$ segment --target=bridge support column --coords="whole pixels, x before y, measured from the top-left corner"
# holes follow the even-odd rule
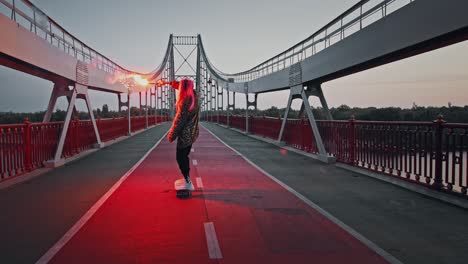
[[[216,100],[217,104],[217,123],[219,124],[220,121],[219,120],[220,114],[223,110],[224,104],[223,106],[224,99],[223,101],[224,90],[221,85],[217,85],[217,96]]]
[[[118,102],[119,110],[120,114],[122,111],[122,107],[127,107],[128,110],[129,108],[129,103],[128,99],[127,102],[123,102],[122,99],[122,94],[118,93],[120,94],[117,94],[118,98]]]
[[[164,116],[165,112],[164,113],[165,105],[165,92],[166,86],[162,86],[160,90],[160,97],[159,95],[160,102],[160,112],[161,116]]]
[[[321,84],[313,83],[315,84],[306,84],[307,88],[305,91],[306,97],[308,98],[311,96],[315,96],[319,98],[322,106],[322,108],[325,114],[325,118],[328,120],[334,120],[330,111],[321,86]],[[304,115],[304,105],[302,105],[299,113],[299,117],[302,118]]]
[[[69,103],[70,103],[72,94],[72,90],[69,89],[69,83],[66,81],[60,81],[54,83],[54,87],[49,101],[48,107],[45,114],[43,118],[43,123],[50,122],[57,100],[59,97],[66,96]],[[75,116],[78,116],[77,112],[76,107],[73,107],[73,112]]]
[[[258,93],[255,93],[254,96],[254,101],[250,101],[249,99],[249,95],[248,93],[244,94],[246,95],[246,131],[247,135],[250,131],[249,116],[249,107],[253,107],[256,112],[257,109],[257,103]]]
[[[142,99],[141,92],[139,92],[139,108],[141,112],[142,106]]]
[[[217,83],[215,84],[212,83],[211,86],[211,116],[212,116],[210,121],[213,122],[215,117],[214,115],[217,115],[217,85],[218,87]],[[213,83],[213,80],[212,81]]]
[[[122,110],[122,107],[127,107],[127,111],[128,127],[128,136],[132,135],[131,134],[131,120],[130,103],[130,92],[128,92],[127,95],[127,101],[125,102],[122,101],[122,94],[118,94],[119,106],[119,111],[121,114]]]
[[[318,129],[318,127],[310,106],[306,93],[302,84],[300,84],[290,88],[290,93],[286,110],[285,114],[282,121],[282,124],[278,139],[278,142],[281,142],[286,124],[288,116],[291,106],[293,99],[301,99],[303,103],[302,106],[305,108],[312,131],[315,138],[317,147],[319,152],[317,156],[320,161],[327,163],[335,163],[335,158],[328,155],[324,146],[322,138]]]
[[[230,92],[231,91],[227,90],[227,127],[231,126],[230,125],[230,110],[235,110],[235,92],[233,92],[233,101],[231,105],[230,101]]]
[[[155,126],[157,123],[157,115],[156,111],[157,107],[157,88],[155,85],[154,89],[154,93],[150,88],[150,108],[152,111],[153,107],[153,96],[154,98],[154,110],[153,112],[155,120]]]
[[[128,136],[131,136],[132,135],[131,126],[131,114],[130,97],[131,95],[130,90],[127,94],[128,106],[127,116],[128,122]]]
[[[101,148],[103,145],[101,141],[97,125],[94,116],[90,100],[88,94],[88,87],[77,83],[75,83],[75,86],[71,92],[69,105],[68,105],[66,117],[64,121],[63,127],[61,131],[58,143],[54,157],[54,159],[49,161],[46,163],[47,167],[58,167],[64,165],[64,160],[62,157],[63,150],[73,110],[75,109],[76,99],[81,99],[85,100],[89,114],[90,116],[97,142],[96,147]]]
[[[176,103],[176,97],[175,90],[171,88],[168,89],[170,89],[169,92],[170,94],[169,99],[170,115],[172,119],[174,119],[176,110],[175,111]]]
[[[206,112],[206,117],[207,121],[211,121],[212,111],[212,98],[211,94],[212,86],[210,83],[207,83],[206,90],[206,108],[205,106]]]
[[[146,88],[145,93],[145,114],[146,118],[145,116],[146,121],[145,126],[146,130],[148,127],[148,91]]]
[[[145,93],[145,105],[142,104],[142,92],[139,92],[139,106],[140,114],[143,109],[144,109],[145,115],[145,129],[149,128],[148,127],[148,91],[146,88]]]

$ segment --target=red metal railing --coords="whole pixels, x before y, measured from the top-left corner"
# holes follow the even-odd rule
[[[440,157],[443,161],[441,166],[442,174],[441,172],[442,182],[449,191],[453,191],[460,192],[467,195],[468,183],[468,124],[445,124],[441,123],[442,130],[440,134],[442,143],[440,146],[441,150]]]
[[[62,156],[65,158],[73,156],[85,150],[92,148],[93,145],[97,143],[96,137],[94,131],[92,123],[90,120],[80,120],[76,119],[71,121],[68,129],[67,136],[65,142]]]
[[[222,115],[224,116],[219,116],[219,123],[225,125],[229,124],[227,122],[227,116]]]
[[[358,121],[353,119],[346,121],[317,121],[318,128],[328,154],[336,157],[338,162],[345,163],[406,180],[432,188],[466,196],[468,187],[468,124],[449,124],[440,119],[433,122],[380,122]],[[308,120],[291,119],[287,121],[283,137],[283,141],[288,145],[301,150],[313,153],[318,153],[315,139]],[[278,118],[258,117],[249,117],[250,133],[276,140],[279,134],[282,120]],[[230,126],[245,131],[245,116],[229,116]],[[220,116],[220,123],[226,122],[226,116]]]
[[[60,135],[63,128],[63,122],[37,123],[31,123],[26,120],[24,124],[4,125],[0,125],[0,181],[7,179],[44,166],[45,162],[54,158],[55,153]],[[70,122],[64,146],[62,157],[67,158],[91,148],[97,143],[91,120],[79,120],[75,119]],[[128,135],[128,118],[98,119],[96,121],[102,142],[113,140],[119,137]],[[146,116],[141,117],[132,117],[132,132],[144,129],[146,125]],[[166,116],[148,116],[148,122],[149,126],[159,123],[169,121],[170,118]]]
[[[154,116],[150,116],[149,118],[148,116],[148,126],[152,126],[156,125],[156,118],[158,117]]]
[[[101,141],[105,142],[108,141],[113,140],[122,136],[128,135],[128,118],[122,118],[102,119],[98,118],[97,120],[97,124],[101,138]]]
[[[141,130],[145,128],[146,126],[146,118],[147,117],[143,116],[132,117],[131,127],[131,131],[133,132]]]
[[[350,128],[354,125],[354,120],[348,121],[318,121],[318,125],[319,131],[321,136],[326,150],[330,154],[336,157],[337,161],[347,163],[354,163],[350,161],[355,160],[355,159],[352,153],[356,153],[352,143],[355,138],[353,132],[354,130]],[[308,131],[312,134],[312,130]],[[315,145],[315,138],[313,143]],[[310,125],[307,123],[308,127]]]
[[[249,130],[250,128],[251,133],[276,140],[278,137],[278,133],[280,130],[281,126],[281,122],[278,122],[279,118],[263,117],[259,118],[255,118],[253,122],[252,120],[249,125],[250,125]]]
[[[25,155],[31,154],[31,169],[42,167],[44,162],[48,160],[52,160],[54,155],[57,144],[58,139],[64,122],[52,122],[50,123],[38,123],[30,124],[31,130],[31,141],[30,139],[31,144],[29,148],[26,144],[27,149]]]
[[[167,116],[157,116],[157,123],[159,123],[166,122],[172,120]]]
[[[2,179],[8,176],[17,174],[25,172],[26,169],[25,164],[25,144],[24,144],[26,135],[25,130],[27,124],[22,124],[20,125],[0,125],[0,164],[2,168],[0,172],[0,176]]]
[[[227,124],[231,127],[236,128],[240,130],[245,131],[246,129],[246,125],[245,116],[238,116],[230,115],[229,118],[229,124]]]

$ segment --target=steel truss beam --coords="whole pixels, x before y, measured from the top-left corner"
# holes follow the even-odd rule
[[[321,84],[314,83],[312,84],[308,83],[310,84],[306,84],[306,88],[305,92],[308,99],[311,96],[315,96],[319,98],[324,112],[325,112],[325,116],[327,120],[333,120],[333,117],[330,111],[326,100],[322,89]],[[301,119],[304,115],[304,105],[302,105],[300,109],[299,116]]]
[[[249,133],[250,130],[249,125],[249,108],[252,107],[253,107],[253,110],[257,111],[257,101],[258,95],[256,92],[254,95],[254,100],[252,101],[249,100],[249,93],[247,92],[245,93],[246,99],[246,133]]]
[[[309,95],[306,93],[311,93],[305,90],[302,84],[300,84],[290,88],[290,93],[286,110],[283,118],[282,123],[281,129],[278,138],[278,142],[280,143],[282,139],[284,132],[289,112],[291,108],[292,102],[295,99],[301,99],[304,107],[306,111],[308,118],[316,143],[319,152],[317,156],[319,160],[327,163],[331,163],[335,162],[335,158],[327,154],[327,153],[314,116],[309,103],[308,100]]]
[[[157,92],[157,86],[152,87],[154,88],[150,88],[150,100],[149,98],[150,104],[150,108],[155,119],[155,124],[157,124],[157,120],[156,105],[156,100],[157,100],[156,96]],[[154,109],[153,106],[153,101],[154,103]],[[154,102],[153,100],[154,97]]]
[[[235,109],[235,92],[232,92],[233,96],[232,94],[233,101],[232,99],[232,105],[230,99],[230,93],[232,93],[228,90],[226,90],[227,92],[227,125],[229,128],[230,124],[230,113],[231,109],[233,112]]]
[[[57,98],[61,96],[65,96],[69,97],[69,103],[67,109],[67,111],[62,130],[61,130],[59,139],[55,154],[53,160],[48,161],[47,164],[48,167],[56,167],[64,165],[64,160],[62,156],[64,145],[72,115],[72,112],[76,110],[76,99],[81,99],[85,100],[85,101],[91,120],[95,134],[97,143],[95,147],[100,148],[103,146],[100,137],[88,93],[88,87],[77,83],[75,83],[73,89],[66,91],[68,88],[62,84],[58,84],[54,85],[54,92],[53,90],[47,113],[51,108],[52,112],[55,106]],[[46,122],[50,121],[50,114],[48,115],[46,114],[44,121]]]
[[[54,86],[49,102],[48,107],[43,119],[43,123],[45,123],[50,122],[57,100],[59,97],[66,96],[69,103],[70,103],[73,91],[69,89],[70,83],[65,81],[56,81],[55,83],[54,81]],[[75,116],[78,116],[77,112],[76,107],[73,107],[73,112]]]

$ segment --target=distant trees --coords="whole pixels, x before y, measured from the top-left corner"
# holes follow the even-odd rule
[[[453,123],[468,123],[468,105],[463,107],[450,105],[450,107],[423,107],[413,104],[413,107],[408,109],[404,109],[397,107],[387,107],[381,108],[371,107],[361,108],[342,105],[330,109],[332,115],[335,120],[347,120],[354,116],[358,120],[381,121],[434,121],[439,114],[443,115],[445,121]],[[281,117],[285,112],[285,108],[272,107],[268,109],[255,111],[249,109],[249,114],[256,116]],[[320,120],[327,119],[324,110],[320,107],[313,107],[312,111],[316,119]],[[289,113],[288,118],[299,118],[299,111],[295,110],[291,110]],[[236,109],[235,111],[231,111],[231,114],[238,115],[245,115],[245,109]]]
[[[373,107],[361,108],[342,105],[330,109],[335,120],[347,120],[354,116],[359,120],[388,121],[433,121],[439,114],[443,115],[445,121],[453,123],[468,123],[468,105],[463,107],[450,105],[441,107],[422,107],[415,104],[410,109],[404,109],[397,107],[391,107],[379,108]],[[27,116],[31,122],[42,122],[45,111],[39,111],[41,112],[29,113],[0,112],[0,124],[9,124],[22,123]],[[278,108],[274,106],[265,110],[249,110],[249,114],[256,116],[267,116],[277,118],[284,115],[285,108]],[[95,117],[105,118],[122,117],[127,117],[127,111],[118,112],[109,110],[108,105],[104,104],[101,109],[94,110]],[[66,115],[66,111],[58,109],[52,116],[51,121],[63,121]],[[317,120],[326,119],[325,113],[321,107],[313,107],[312,111]],[[130,111],[132,116],[141,116],[146,114],[145,109],[141,109],[137,107],[131,107]],[[299,118],[299,110],[291,110],[287,118]],[[78,112],[78,118],[82,120],[90,118],[88,112]],[[236,109],[230,114],[239,115],[245,115],[245,109]],[[157,110],[158,114],[164,114],[169,112],[167,108],[163,110]],[[154,113],[154,107],[150,112]]]
[[[23,123],[26,118],[29,118],[30,122],[42,122],[46,111],[37,111],[39,112],[27,113],[0,112],[0,124],[14,124]],[[105,103],[102,107],[102,109],[98,108],[93,111],[95,117],[106,118],[123,117],[127,117],[127,111],[118,112],[109,110],[109,106]],[[65,110],[58,109],[51,115],[51,121],[63,121],[67,115]],[[137,107],[131,107],[131,116],[138,116],[145,115],[146,113],[145,109],[140,109]],[[87,111],[79,111],[77,114],[77,118],[81,120],[85,120],[90,118]],[[154,108],[150,109],[150,113],[154,113]],[[158,110],[158,114],[161,114],[161,110]],[[163,110],[163,113],[167,113],[167,110]]]
[[[109,109],[107,104],[104,104],[102,107],[102,114],[105,115],[109,114]]]

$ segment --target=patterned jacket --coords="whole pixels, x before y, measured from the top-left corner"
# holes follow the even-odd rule
[[[195,142],[198,136],[199,132],[198,124],[199,116],[199,100],[197,92],[194,89],[194,94],[195,102],[193,110],[189,110],[191,103],[191,98],[189,97],[185,99],[180,108],[178,107],[176,115],[172,124],[172,126],[168,134],[168,138],[170,142],[178,138],[177,144],[177,148],[183,148],[187,147]]]

